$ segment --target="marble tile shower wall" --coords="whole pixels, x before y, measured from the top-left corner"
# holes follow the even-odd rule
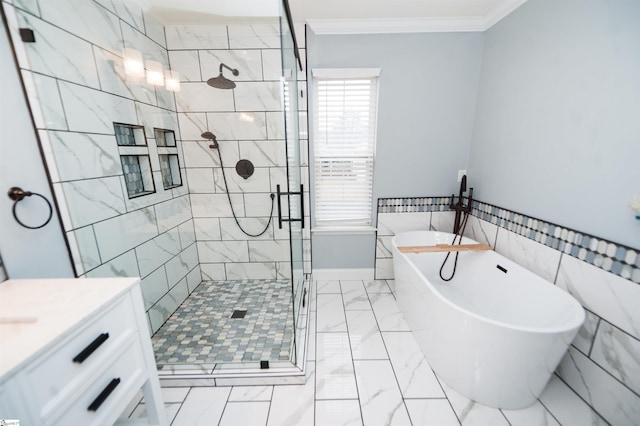
[[[491,246],[499,253],[563,288],[580,301],[587,313],[586,321],[555,373],[610,424],[633,425],[640,417],[640,301],[640,250],[628,247],[482,202],[474,202],[472,213],[464,235]],[[391,236],[403,231],[431,229],[450,232],[453,227],[453,212],[447,211],[450,197],[426,197],[401,199],[380,199],[378,203],[378,234],[376,252],[376,278],[393,278],[391,246]]]
[[[154,332],[201,281],[193,223],[187,185],[164,190],[158,154],[164,154],[155,144],[154,128],[175,130],[180,166],[184,165],[173,93],[138,81],[127,80],[124,74],[122,52],[126,46],[142,51],[145,60],[157,60],[168,70],[169,64],[163,27],[145,15],[137,2],[124,0],[66,0],[62,1],[15,0],[3,3],[34,118],[78,275],[87,277],[142,276],[142,290],[151,328]],[[134,147],[149,156],[155,193],[129,199],[114,128],[113,122],[144,126],[147,147]],[[29,28],[35,33],[35,43],[22,43],[17,28]]]
[[[215,280],[256,279],[277,279],[290,278],[290,252],[289,231],[286,223],[279,230],[276,205],[271,213],[270,193],[276,193],[276,185],[287,191],[287,152],[285,144],[285,128],[281,94],[282,60],[279,22],[275,22],[256,25],[166,26],[166,35],[171,67],[180,73],[182,90],[176,94],[177,108],[183,143],[187,177],[192,206],[199,259],[204,278]],[[235,222],[228,200],[217,150],[210,149],[211,142],[200,137],[205,130],[217,135],[232,205],[241,225],[251,234],[257,234],[265,228],[272,214],[273,219],[266,232],[258,237],[248,237],[242,233]],[[238,85],[232,90],[217,89],[206,85],[207,79],[218,76],[220,63],[239,70],[238,77],[225,69],[222,73]],[[301,137],[303,177],[308,183],[306,119],[306,97],[300,99]],[[255,168],[253,175],[245,179],[236,174],[235,165],[241,159],[251,160]],[[310,237],[307,230],[304,236],[306,251],[310,251]],[[305,72],[297,72],[305,80]],[[311,259],[308,252],[304,259]],[[283,209],[287,200],[283,197]]]

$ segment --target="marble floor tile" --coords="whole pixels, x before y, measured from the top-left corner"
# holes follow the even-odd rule
[[[511,426],[500,410],[496,408],[486,406],[473,401],[463,396],[443,383],[442,386],[455,412],[463,426],[484,426],[488,425],[495,426]]]
[[[303,385],[275,386],[272,399],[267,426],[314,426],[315,388],[315,363],[307,363],[307,382]]]
[[[423,354],[411,332],[384,332],[382,335],[388,351],[390,359],[400,386],[404,398],[444,398],[445,395],[435,375],[429,366]]]
[[[588,425],[599,426],[609,424],[596,413],[573,391],[560,379],[554,375],[540,397],[539,400],[553,415],[563,426],[577,426]]]
[[[227,387],[203,387],[201,388],[192,388],[186,398],[172,424],[172,426],[208,426],[212,424],[218,424],[222,416],[231,388]]]
[[[537,400],[533,405],[519,410],[502,410],[503,413],[512,426],[536,426],[540,425],[551,426],[560,426],[560,424],[542,404]]]
[[[363,425],[359,403],[357,399],[349,400],[338,400],[316,401],[316,407],[315,426],[354,426]]]
[[[336,280],[317,280],[316,282],[317,294],[332,293],[341,293],[340,281]]]
[[[334,281],[318,282],[323,292],[317,294],[317,310],[310,313],[310,339],[306,383],[270,386],[198,387],[163,388],[162,393],[171,426],[196,425],[325,426],[357,425],[472,426],[560,426],[605,425],[609,424],[555,374],[539,400],[529,407],[519,410],[500,410],[471,401],[439,381],[429,366],[401,314],[386,281]],[[132,418],[145,417],[145,406],[138,394],[130,407]],[[353,309],[361,305],[363,295],[371,302],[371,309]]]
[[[392,294],[371,294],[370,298],[374,313],[378,322],[379,327],[381,331],[410,331],[410,329],[401,313],[396,301]]]
[[[273,390],[273,386],[237,386],[233,387],[229,397],[229,402],[241,402],[270,401],[272,396]]]
[[[345,311],[349,333],[349,338],[351,345],[352,355],[354,360],[369,359],[388,359],[387,351],[386,349],[374,315],[372,311]]]
[[[344,304],[344,308],[346,311],[353,310],[371,310],[371,305],[362,281],[340,281]]]
[[[318,333],[316,345],[316,399],[357,399],[358,397],[352,359],[350,349],[350,345],[347,333]]]
[[[358,391],[364,424],[368,426],[383,425],[412,425],[390,363],[385,360],[363,360],[354,362]]]
[[[329,332],[347,332],[345,315],[342,298],[342,294],[317,294],[317,314],[316,325],[318,333]]]
[[[368,294],[383,293],[392,293],[387,283],[387,280],[372,280],[370,281],[364,281],[365,288]]]
[[[405,404],[409,413],[413,425],[426,425],[449,426],[459,426],[460,424],[448,400],[444,399],[406,399]]]
[[[173,421],[181,407],[181,403],[169,403],[165,401],[164,403],[167,420],[169,424]],[[129,420],[137,420],[149,417],[146,411],[146,405],[143,403],[139,404],[129,417]]]
[[[220,422],[217,426],[265,426],[267,419],[269,410],[270,402],[229,402],[226,406]]]
[[[307,342],[307,361],[315,361],[316,357],[316,319],[317,315],[316,311],[309,311],[309,332]]]

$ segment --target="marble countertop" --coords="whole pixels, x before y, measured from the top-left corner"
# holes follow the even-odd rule
[[[0,378],[9,373],[40,353],[47,345],[57,338],[71,331],[75,325],[82,321],[98,309],[139,282],[139,278],[93,278],[91,279],[30,279],[10,280],[0,283]]]

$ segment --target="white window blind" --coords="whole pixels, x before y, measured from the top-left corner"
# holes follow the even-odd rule
[[[372,191],[374,159],[376,137],[378,70],[344,69],[346,70],[314,70],[314,136],[313,140],[314,156],[315,208],[316,226],[356,226],[371,225]]]

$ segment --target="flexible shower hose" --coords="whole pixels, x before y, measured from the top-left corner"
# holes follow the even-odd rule
[[[446,282],[451,281],[455,275],[456,270],[457,266],[458,257],[460,252],[456,250],[453,268],[450,278],[445,278],[443,274],[443,270],[452,252],[450,250],[446,256],[441,266],[439,273],[442,280]],[[456,233],[452,242],[452,246],[456,244],[456,238],[460,237],[459,238],[458,244],[461,244],[462,236],[466,227],[467,222],[469,214],[468,212],[464,212],[464,216],[461,225]]]
[[[230,208],[234,219],[239,229],[246,235],[252,237],[258,237],[264,234],[268,229],[271,223],[273,216],[275,194],[273,193],[270,194],[271,202],[271,207],[268,221],[264,229],[260,232],[256,234],[249,233],[243,228],[238,219],[234,209],[229,190],[228,186],[225,172],[223,162],[219,148],[217,148],[218,155],[222,171],[225,188]]]

